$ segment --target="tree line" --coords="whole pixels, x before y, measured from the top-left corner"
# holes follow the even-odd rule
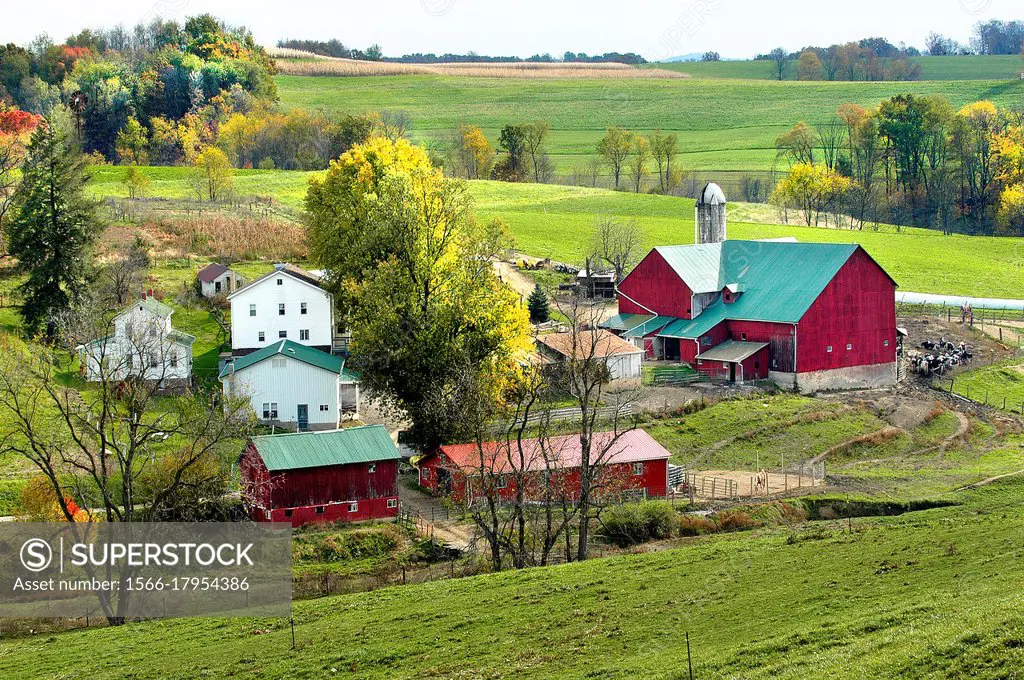
[[[802,122],[776,139],[779,160],[789,164],[789,173],[777,186],[770,200],[784,210],[798,210],[809,225],[831,214],[848,216],[854,226],[880,222],[978,234],[1024,235],[1024,108],[999,110],[991,101],[974,102],[957,110],[943,96],[896,95],[872,110],[852,103],[840,106],[832,118],[813,126]]]

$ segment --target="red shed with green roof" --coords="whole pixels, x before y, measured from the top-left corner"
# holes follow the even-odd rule
[[[376,425],[321,432],[306,432],[254,437],[242,454],[240,465],[243,499],[253,521],[289,522],[294,526],[315,522],[356,521],[395,517],[398,513],[398,495],[397,478],[400,453],[384,426]]]
[[[896,381],[896,348],[895,282],[860,245],[730,240],[717,243],[654,248],[619,285],[619,313],[603,325],[645,347],[649,357],[687,363],[705,374],[738,382],[767,376],[782,385],[807,391],[891,385]]]

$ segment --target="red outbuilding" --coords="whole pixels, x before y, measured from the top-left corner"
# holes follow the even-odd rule
[[[378,425],[330,431],[308,432],[261,436],[252,439],[242,456],[240,465],[243,499],[254,521],[285,522],[297,526],[311,522],[355,521],[396,517],[399,507],[397,480],[400,453],[384,427]]]
[[[423,457],[418,463],[420,484],[437,494],[449,496],[461,502],[482,496],[484,477],[498,489],[500,496],[507,499],[516,497],[518,481],[524,484],[523,495],[528,499],[542,499],[547,494],[570,499],[578,497],[580,488],[582,446],[578,433],[540,440],[534,439],[525,440],[521,448],[517,443],[489,442],[479,446],[475,444],[446,445]],[[642,429],[622,433],[604,432],[594,434],[591,449],[591,460],[599,459],[599,486],[602,493],[639,493],[646,497],[666,497],[668,490],[668,461],[671,454]]]
[[[821,390],[892,385],[896,379],[897,341],[895,299],[896,282],[857,244],[800,243],[793,241],[730,241],[655,248],[619,284],[619,314],[601,325],[647,349],[648,358],[682,362],[712,377],[738,382],[767,377],[786,387],[796,387],[807,393]]]

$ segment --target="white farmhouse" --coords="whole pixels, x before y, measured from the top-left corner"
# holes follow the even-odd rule
[[[333,296],[320,287],[320,277],[292,265],[278,264],[273,271],[252,281],[228,296],[231,308],[231,331],[232,355],[236,357],[279,344],[283,339],[330,353],[332,349],[335,328]]]
[[[196,337],[173,329],[171,319],[174,309],[147,295],[119,312],[112,320],[113,332],[109,335],[78,347],[82,370],[88,381],[138,379],[157,382],[161,387],[182,387],[190,382],[192,370],[192,347]]]
[[[232,293],[243,284],[243,279],[235,272],[226,266],[218,263],[208,265],[200,270],[197,275],[203,297],[212,298]]]
[[[260,421],[266,424],[301,430],[336,429],[344,417],[358,414],[358,377],[345,370],[343,358],[287,340],[281,340],[268,347],[232,359],[225,365],[220,374],[226,396],[248,398]]]

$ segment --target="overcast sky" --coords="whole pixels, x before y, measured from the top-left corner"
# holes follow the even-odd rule
[[[122,23],[129,26],[156,15],[178,19],[207,11],[231,23],[248,26],[260,42],[270,45],[282,38],[338,39],[347,45],[361,48],[377,42],[390,57],[413,52],[451,52],[529,56],[534,53],[562,54],[566,50],[600,53],[607,51],[637,52],[652,60],[679,54],[716,50],[724,57],[746,57],[781,45],[793,51],[807,44],[825,45],[875,35],[923,48],[924,36],[933,30],[965,42],[975,21],[993,18],[1024,19],[1020,0],[862,0],[853,3],[824,0],[648,0],[360,0],[120,0],[37,0],[18,3],[17,11],[5,12],[0,28],[0,42],[25,43],[42,31],[59,41],[84,27]]]

